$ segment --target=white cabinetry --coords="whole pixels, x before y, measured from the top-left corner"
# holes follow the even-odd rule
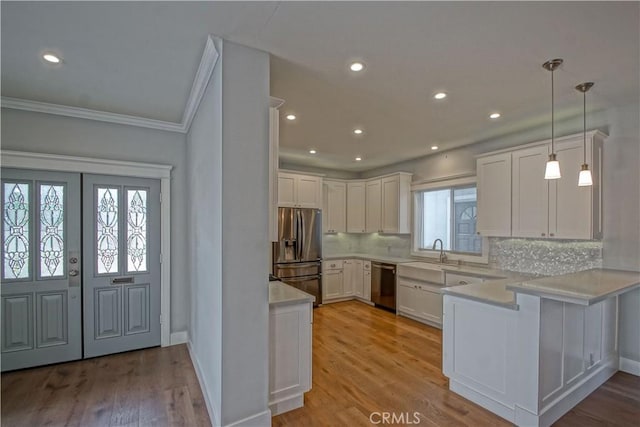
[[[350,261],[352,265],[350,277],[345,274],[345,281],[348,280],[350,281],[353,288],[353,295],[359,298],[364,298],[363,265],[363,260],[355,259]]]
[[[278,202],[278,178],[279,136],[279,112],[278,107],[284,102],[276,98],[271,98],[271,105],[269,111],[270,126],[269,143],[269,238],[272,242],[278,240],[278,222],[277,218]]]
[[[311,389],[312,369],[311,365],[312,355],[312,305],[308,302],[298,304],[270,307],[269,314],[269,407],[273,416],[303,406],[303,394]]]
[[[477,233],[485,236],[511,236],[511,153],[502,153],[477,159],[477,208]]]
[[[548,233],[548,206],[549,180],[544,179],[545,166],[549,153],[549,146],[544,145],[517,150],[512,152],[512,165],[513,169],[512,180],[512,235],[516,237],[546,237]],[[577,181],[575,184],[577,189]]]
[[[397,307],[398,313],[422,322],[441,328],[442,322],[442,295],[440,292],[441,285],[418,281],[400,277],[398,280],[398,290],[397,288],[398,300]]]
[[[323,185],[323,229],[324,233],[337,233],[346,231],[346,211],[347,189],[346,183],[341,181],[324,180]]]
[[[366,186],[366,228],[367,232],[389,233],[396,234],[407,234],[411,232],[410,219],[410,194],[411,174],[403,173],[399,173],[367,181]]]
[[[344,285],[343,260],[332,260],[330,261],[323,261],[322,292],[322,296],[323,304],[335,299],[342,298],[344,297]]]
[[[322,178],[317,176],[294,174],[281,171],[278,175],[278,205],[281,207],[322,208]]]
[[[550,148],[549,140],[481,156],[477,159],[478,197],[478,233],[487,236],[505,236],[539,238],[584,239],[596,239],[602,236],[601,216],[602,204],[602,144],[606,136],[599,131],[587,132],[586,160],[592,171],[594,186],[579,187],[576,182],[581,165],[584,161],[583,133],[555,139],[555,149],[560,166],[562,177],[556,180],[544,180],[544,171]]]
[[[365,182],[361,181],[347,182],[346,232],[351,233],[364,233],[366,230],[365,207],[366,193]]]
[[[344,282],[343,286],[344,292],[343,296],[350,297],[354,295],[356,284],[355,286],[354,280],[356,276],[357,272],[357,266],[354,260],[344,260],[344,266],[343,270],[344,272]]]
[[[363,261],[363,294],[362,298],[367,301],[371,301],[371,261]]]

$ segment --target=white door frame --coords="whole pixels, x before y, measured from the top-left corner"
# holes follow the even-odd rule
[[[170,312],[171,308],[170,267],[170,182],[172,165],[165,165],[112,160],[51,154],[25,152],[6,150],[0,150],[0,163],[1,167],[24,169],[46,170],[134,177],[160,179],[161,183],[161,346],[171,346]]]

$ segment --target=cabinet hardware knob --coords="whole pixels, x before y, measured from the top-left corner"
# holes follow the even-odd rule
[[[547,235],[545,233],[541,233],[541,236],[545,237],[543,236]]]
[[[554,233],[550,233],[550,235],[552,238],[555,234]]]
[[[463,280],[462,280],[458,282],[460,283],[458,284],[462,285],[466,285],[469,283]]]
[[[478,235],[482,234],[478,231],[475,233]]]

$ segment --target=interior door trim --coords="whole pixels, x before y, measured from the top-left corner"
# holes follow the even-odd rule
[[[8,168],[41,170],[98,174],[129,177],[160,179],[161,184],[161,310],[161,346],[167,346],[184,342],[183,333],[175,333],[172,341],[170,326],[171,288],[170,254],[170,182],[172,165],[154,164],[94,158],[70,156],[54,154],[23,152],[10,150],[0,150],[0,166]]]

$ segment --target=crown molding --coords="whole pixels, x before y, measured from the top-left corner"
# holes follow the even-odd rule
[[[194,79],[189,97],[183,115],[182,124],[185,133],[189,130],[193,119],[197,111],[199,105],[203,97],[219,56],[212,38],[209,34],[205,47],[196,75]]]
[[[270,107],[278,109],[280,107],[285,103],[285,100],[276,97],[270,96]]]
[[[50,114],[120,124],[181,133],[187,133],[206,89],[219,56],[212,38],[209,34],[205,47],[183,114],[181,123],[158,120],[135,116],[49,103],[9,97],[0,97],[1,107],[6,108]]]

